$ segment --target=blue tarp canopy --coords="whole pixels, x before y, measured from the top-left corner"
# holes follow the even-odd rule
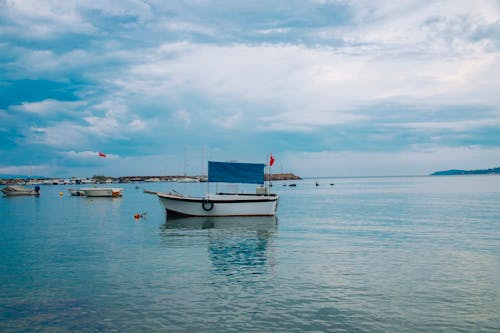
[[[239,183],[262,184],[264,183],[264,164],[250,163],[241,163],[219,162],[208,161],[208,181],[211,182]]]

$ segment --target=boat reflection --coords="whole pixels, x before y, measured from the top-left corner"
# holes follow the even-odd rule
[[[253,280],[258,276],[267,272],[269,267],[273,267],[272,252],[272,242],[277,231],[278,219],[274,216],[267,217],[208,217],[168,218],[161,228],[164,234],[169,233],[173,236],[181,234],[185,235],[191,231],[195,232],[199,235],[200,230],[206,230],[206,235],[208,250],[208,255],[212,268],[212,273],[220,278],[229,279],[235,279],[241,282]]]
[[[260,216],[258,217],[174,217],[166,217],[165,224],[161,226],[163,230],[172,229],[186,229],[190,230],[201,229],[223,229],[265,231],[276,231],[278,220],[276,216]]]

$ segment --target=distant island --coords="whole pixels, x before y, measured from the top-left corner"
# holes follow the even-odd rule
[[[292,173],[278,173],[276,174],[272,174],[270,175],[270,179],[271,181],[290,180],[301,180],[302,178]],[[268,174],[265,174],[265,179],[266,181],[269,180]]]
[[[454,169],[450,170],[438,171],[430,174],[431,176],[452,175],[474,175],[495,174],[500,174],[500,167],[499,167],[494,168],[477,170],[460,170]]]

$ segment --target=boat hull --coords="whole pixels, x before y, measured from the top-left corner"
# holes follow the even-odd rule
[[[164,207],[168,216],[273,216],[277,213],[278,195],[231,194],[210,194],[202,198],[195,198],[169,193],[157,193],[158,198]]]
[[[34,189],[26,188],[19,186],[6,186],[6,187],[0,190],[4,195],[5,196],[38,196],[40,193]]]
[[[121,188],[101,188],[97,187],[95,188],[81,188],[80,191],[84,192],[84,194],[88,197],[121,197],[122,195],[123,189]]]
[[[25,191],[21,192],[5,191],[6,192],[2,191],[3,192],[5,196],[38,196],[41,194],[35,191]]]
[[[80,189],[68,189],[68,190],[72,197],[73,196],[85,196],[85,192]]]

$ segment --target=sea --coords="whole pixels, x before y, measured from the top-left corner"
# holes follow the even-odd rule
[[[273,182],[272,191],[280,195],[277,217],[249,218],[168,218],[155,195],[147,194],[144,190],[169,192],[173,190],[193,196],[214,189],[203,183],[150,183],[114,184],[125,189],[121,198],[99,198],[71,197],[64,185],[42,186],[40,197],[0,197],[0,332],[500,332],[500,175],[477,175],[473,176],[374,177],[354,178],[314,178],[297,181]]]

